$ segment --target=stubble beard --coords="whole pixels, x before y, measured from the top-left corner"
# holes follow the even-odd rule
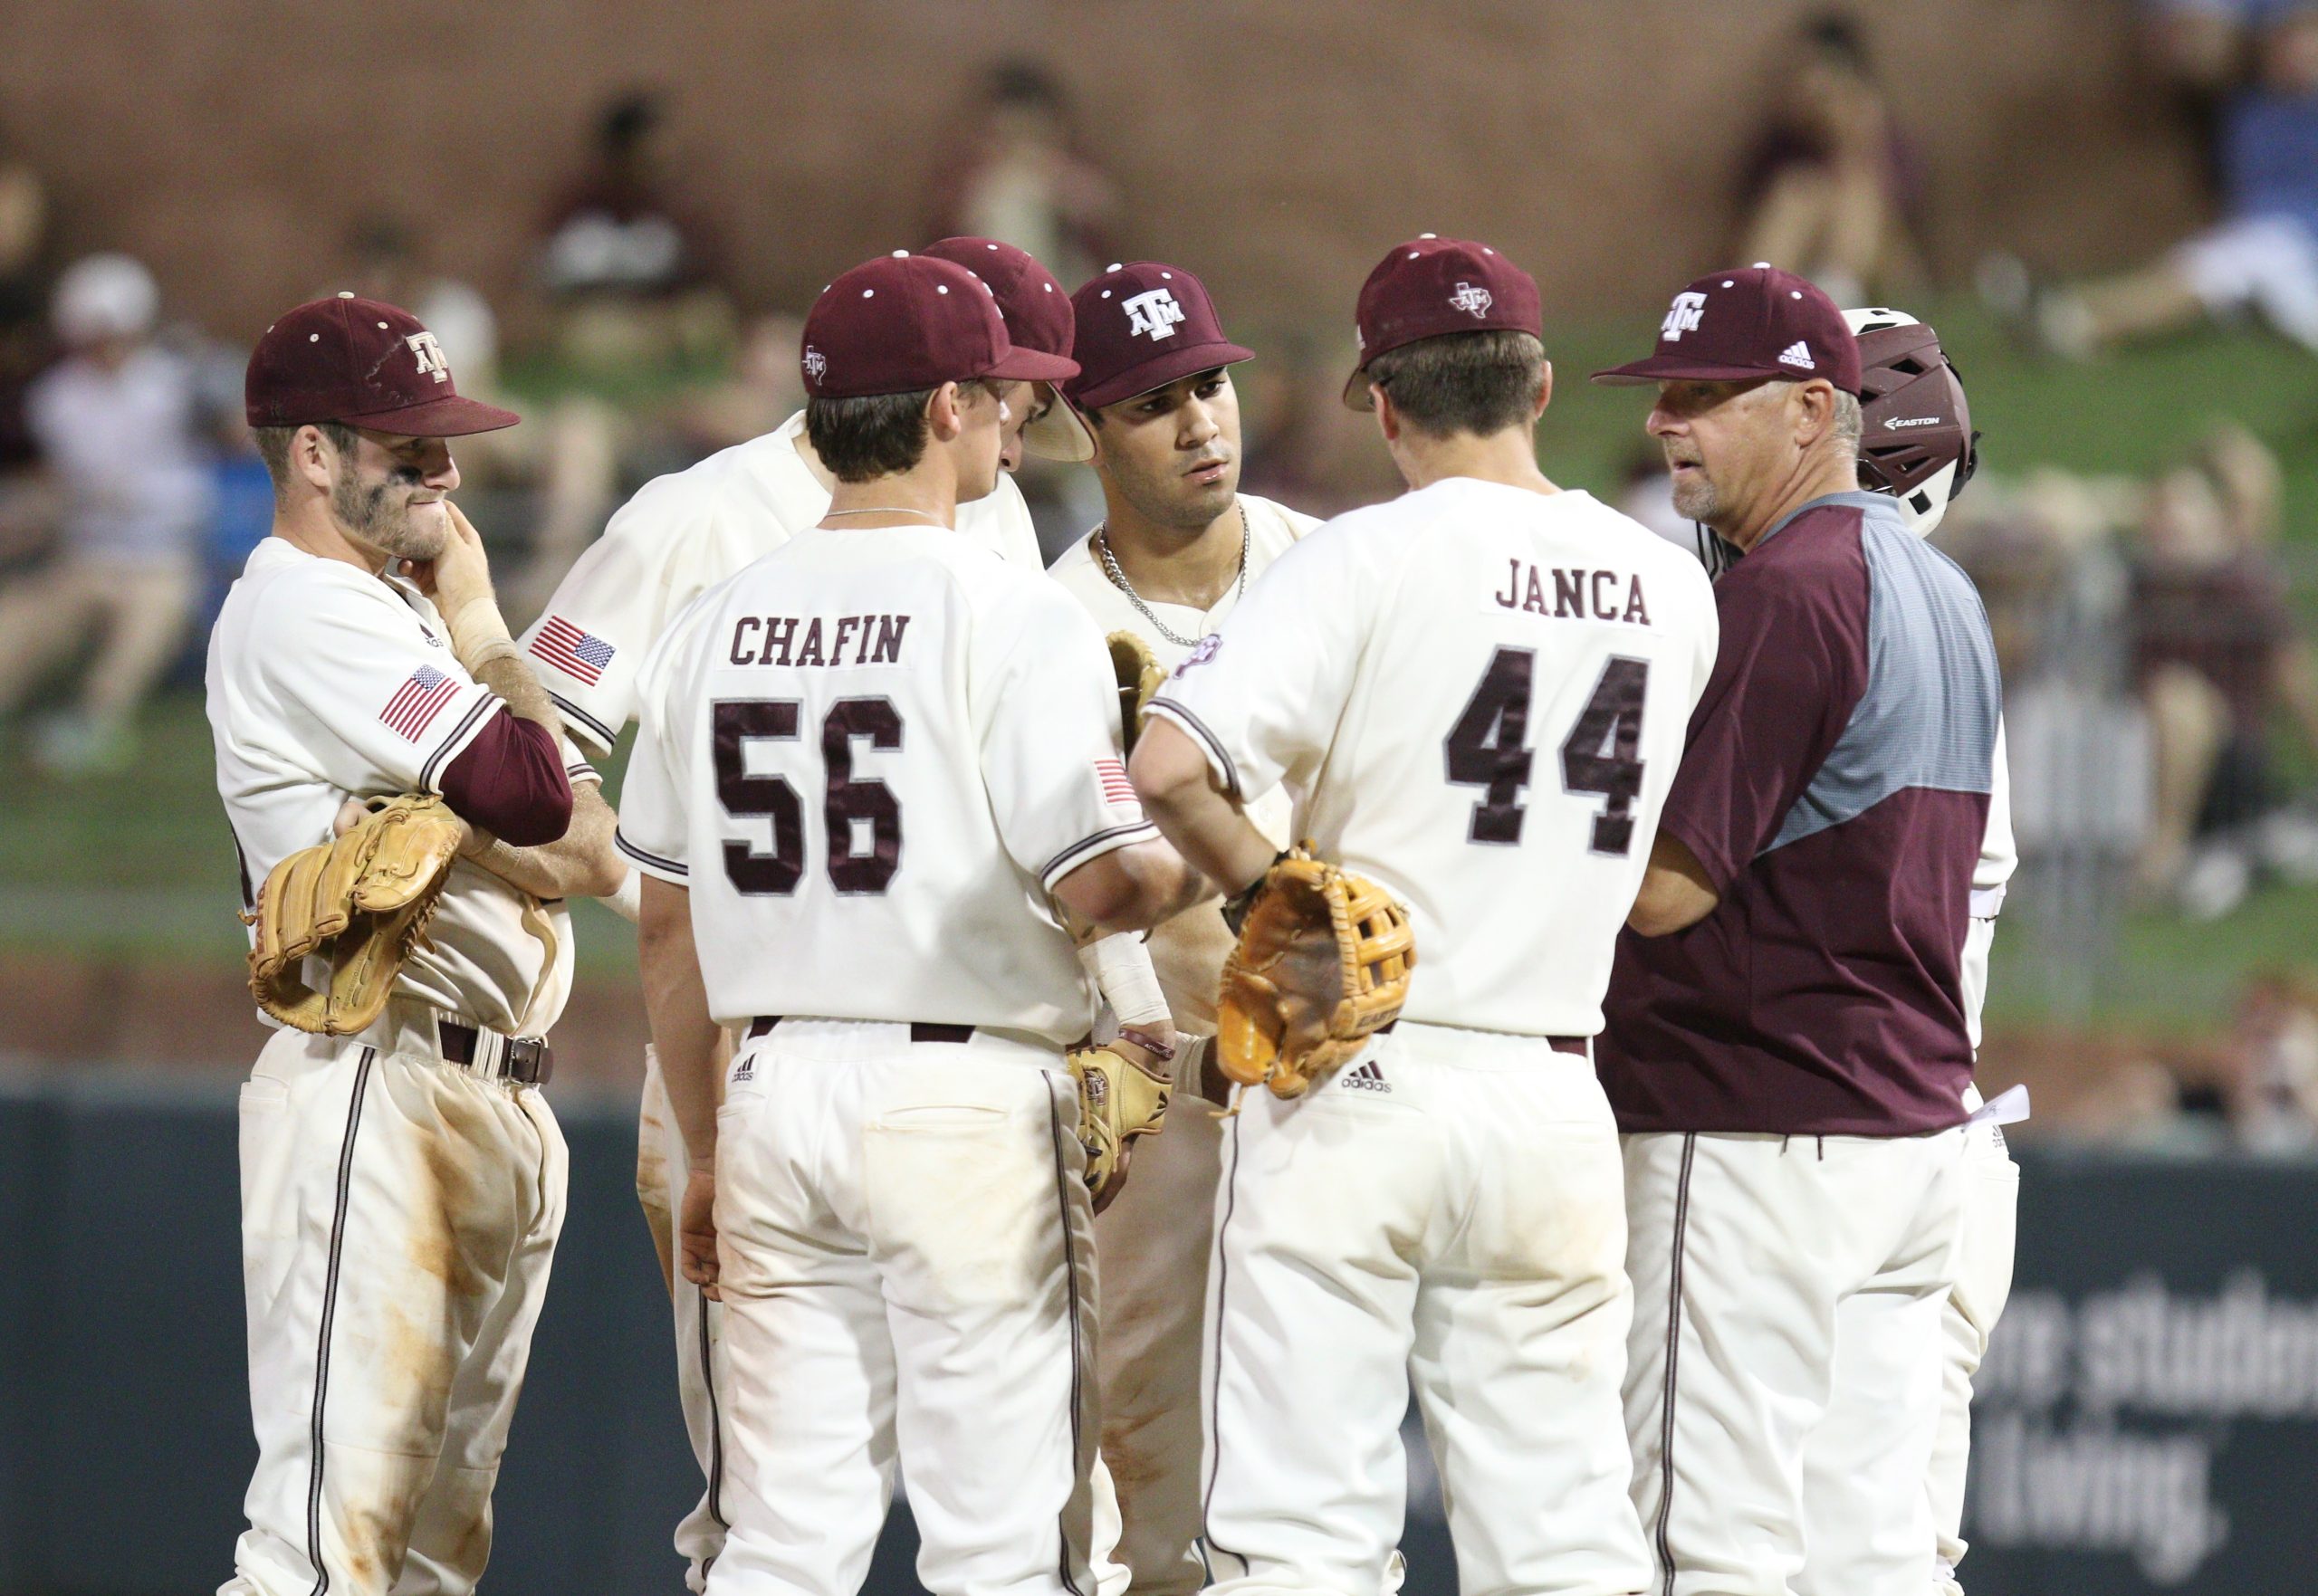
[[[386,553],[391,559],[430,560],[439,556],[445,541],[444,527],[422,528],[413,518],[407,495],[415,479],[406,480],[399,473],[391,473],[380,480],[365,484],[350,474],[340,478],[332,490],[331,505],[334,515],[358,540]]]
[[[1701,473],[1686,482],[1679,481],[1673,486],[1672,502],[1676,513],[1688,520],[1711,526],[1724,508],[1715,484]]]

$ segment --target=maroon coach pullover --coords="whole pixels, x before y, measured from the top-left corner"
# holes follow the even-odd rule
[[[1717,585],[1721,645],[1660,825],[1695,854],[1720,896],[1718,906],[1696,925],[1660,939],[1622,933],[1595,1056],[1622,1131],[1901,1135],[1957,1125],[1972,1069],[1959,974],[1972,877],[1986,827],[2000,695],[1992,640],[1978,594],[1959,567],[1907,530],[1889,497],[1850,492],[1813,501],[1775,527]]]

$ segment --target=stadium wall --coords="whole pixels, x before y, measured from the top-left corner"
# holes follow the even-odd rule
[[[1983,1380],[1968,1573],[1975,1596],[2198,1596],[2302,1589],[2318,1555],[2318,1524],[2305,1509],[2312,1456],[2318,1455],[2318,1257],[2294,1219],[2318,1209],[2318,1161],[2189,1163],[2157,1159],[2048,1156],[2026,1160],[2018,1284]],[[196,1596],[225,1577],[254,1450],[247,1414],[233,1085],[105,1072],[0,1079],[0,1590],[11,1596]],[[634,1112],[625,1100],[565,1097],[558,1105],[571,1151],[570,1210],[498,1496],[491,1589],[598,1596],[681,1589],[666,1536],[698,1489],[675,1396],[665,1294],[633,1193]],[[1407,1536],[1411,1596],[1451,1596],[1454,1566],[1420,1453]],[[915,1538],[897,1513],[867,1586],[868,1596],[909,1596]]]
[[[801,305],[841,265],[927,236],[930,177],[957,156],[963,109],[982,69],[1014,54],[1046,58],[1077,97],[1082,144],[1126,196],[1111,248],[1196,264],[1244,320],[1346,327],[1356,285],[1384,244],[1423,230],[1482,234],[1535,269],[1557,308],[1634,309],[1730,255],[1746,150],[1796,67],[1784,43],[1813,0],[1473,0],[1451,7],[1419,0],[1220,0],[1194,8],[1070,0],[717,0],[655,8],[620,0],[417,0],[388,10],[256,0],[16,0],[0,66],[0,135],[51,182],[63,253],[121,246],[149,259],[180,308],[228,335],[329,284],[357,219],[387,209],[431,236],[431,265],[471,278],[512,311],[541,216],[574,173],[595,109],[611,93],[647,84],[673,94],[668,145],[678,194],[717,225],[738,291],[751,308]],[[2199,207],[2196,156],[2138,58],[2133,0],[1946,0],[1857,8],[1924,169],[1932,255],[1952,280],[1995,242],[2067,269],[2133,258],[2179,235]]]

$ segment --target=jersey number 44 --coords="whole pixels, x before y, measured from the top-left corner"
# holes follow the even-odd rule
[[[1451,784],[1480,787],[1486,795],[1474,806],[1468,839],[1476,844],[1518,845],[1527,816],[1520,794],[1532,781],[1534,750],[1526,741],[1534,693],[1535,651],[1499,646],[1443,743],[1447,779]],[[1559,748],[1563,787],[1572,796],[1598,796],[1603,807],[1591,824],[1591,852],[1624,857],[1631,849],[1634,806],[1641,791],[1644,763],[1638,756],[1649,674],[1648,661],[1613,655]]]

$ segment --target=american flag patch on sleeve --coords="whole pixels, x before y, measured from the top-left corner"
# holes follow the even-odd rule
[[[380,714],[381,721],[407,741],[414,742],[459,689],[456,681],[433,667],[422,665],[403,683]]]
[[[1139,806],[1139,799],[1120,760],[1106,758],[1095,761],[1095,770],[1106,802],[1118,805]]]
[[[530,653],[586,685],[596,685],[618,651],[614,645],[590,634],[558,616],[549,616],[530,645]]]

